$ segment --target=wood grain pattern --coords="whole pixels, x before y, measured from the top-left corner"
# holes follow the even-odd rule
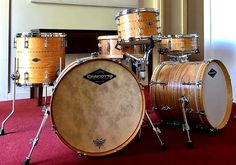
[[[179,98],[185,95],[189,101],[186,107],[188,111],[187,113],[187,117],[190,122],[191,123],[203,125],[212,128],[220,129],[224,127],[229,119],[231,111],[232,99],[232,90],[229,76],[226,69],[220,61],[215,60],[208,63],[200,62],[185,62],[183,63],[167,61],[169,62],[163,62],[154,70],[152,78],[152,82],[155,82],[150,86],[152,107],[157,110],[158,114],[165,120],[178,121],[183,121],[182,112],[182,108],[180,103]],[[222,83],[226,83],[225,91],[228,93],[226,95],[222,94],[221,98],[225,97],[226,102],[224,106],[227,108],[222,110],[225,116],[222,117],[222,121],[219,121],[217,125],[213,125],[208,121],[209,116],[205,113],[207,109],[205,109],[206,104],[203,99],[203,93],[206,88],[209,88],[210,84],[205,85],[208,82],[203,82],[204,76],[206,76],[206,68],[210,63],[217,63],[214,65],[218,65],[221,70],[217,72],[221,72],[225,75],[220,79],[223,79]],[[215,87],[214,91],[221,91],[216,88]],[[199,113],[202,113],[206,115],[200,115]],[[197,83],[202,83],[199,85],[195,84]],[[224,86],[220,86],[222,87],[217,88],[224,88]]]
[[[47,83],[45,82],[51,83],[55,80],[57,76],[57,72],[60,67],[60,59],[61,61],[61,66],[63,70],[65,63],[65,37],[25,37],[16,37],[16,56],[17,60],[16,67],[20,75],[19,80],[17,80],[17,83],[24,84],[34,84]],[[25,80],[25,73],[28,73],[28,78],[29,79]],[[45,79],[47,73],[48,80]]]

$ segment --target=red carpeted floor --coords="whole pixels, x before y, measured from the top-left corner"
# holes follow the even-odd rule
[[[186,164],[190,165],[201,164],[224,164],[231,165],[235,164],[236,150],[236,121],[231,116],[229,123],[222,130],[215,132],[210,132],[196,129],[192,129],[190,133],[195,148],[191,149],[186,147],[186,133],[182,131],[182,127],[163,124],[158,125],[162,132],[160,136],[169,149],[165,152],[161,152],[159,142],[155,134],[150,126],[145,125],[142,130],[142,140],[138,142],[135,138],[125,147],[116,153],[107,156],[99,157],[80,156],[70,149],[63,143],[59,139],[53,132],[51,128],[51,122],[49,117],[43,130],[37,146],[34,151],[31,158],[30,164],[35,165],[70,165],[101,164],[152,164]],[[42,107],[37,107],[37,99],[28,99],[26,100],[17,100],[15,106],[16,113],[8,120],[5,126],[5,135],[0,137],[0,165],[18,165],[23,163],[30,150],[29,140],[35,137],[37,131],[42,120]],[[11,101],[0,102],[0,121],[2,121],[11,110]],[[155,122],[158,122],[158,118],[155,113],[149,112],[150,115]],[[236,106],[234,103],[233,107],[232,116],[236,113]],[[147,107],[150,108],[149,104]]]

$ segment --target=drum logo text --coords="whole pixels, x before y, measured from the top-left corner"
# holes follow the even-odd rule
[[[96,83],[100,85],[111,80],[117,76],[113,74],[101,69],[97,69],[99,70],[96,70],[84,76],[84,78],[92,82]]]

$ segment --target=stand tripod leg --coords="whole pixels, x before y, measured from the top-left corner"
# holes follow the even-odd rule
[[[149,116],[147,112],[145,112],[145,114],[147,118],[153,129],[153,130],[156,134],[156,136],[157,136],[160,143],[160,150],[162,151],[166,151],[167,149],[167,148],[163,142],[162,141],[159,135],[160,132],[161,134],[161,130],[157,127],[155,127]]]
[[[0,136],[4,135],[5,134],[4,127],[5,124],[8,119],[12,116],[15,111],[15,101],[16,87],[16,83],[14,79],[13,91],[13,95],[12,106],[12,111],[10,113],[5,119],[2,123],[1,126],[0,132]]]
[[[47,109],[45,105],[43,108],[44,114],[44,116],[38,131],[34,139],[32,139],[32,146],[28,155],[26,158],[25,163],[24,161],[24,165],[29,165],[30,159],[34,149],[37,144],[38,141],[41,133],[46,121],[48,116],[50,112],[49,113],[48,107]]]
[[[189,127],[186,115],[186,109],[185,111],[186,103],[188,103],[188,101],[186,97],[184,96],[183,96],[178,100],[180,100],[182,108],[182,112],[184,121],[183,127],[183,131],[186,131],[187,133],[187,137],[188,139],[187,144],[188,148],[192,148],[193,146],[192,141],[190,137],[190,132],[189,134],[190,127]]]

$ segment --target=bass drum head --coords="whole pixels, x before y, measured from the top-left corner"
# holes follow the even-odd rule
[[[53,125],[60,139],[70,148],[75,151],[85,155],[96,156],[100,156],[113,153],[119,150],[125,146],[133,139],[140,129],[144,115],[145,107],[144,94],[135,76],[128,68],[121,64],[105,59],[92,59],[81,63],[75,62],[60,76],[54,90],[51,102],[51,114]]]
[[[205,70],[203,77],[203,106],[205,110],[206,118],[207,116],[208,121],[214,128],[219,129],[223,128],[227,123],[230,117],[232,105],[232,89],[229,75],[224,65],[220,61],[216,60],[214,60],[208,64]]]

